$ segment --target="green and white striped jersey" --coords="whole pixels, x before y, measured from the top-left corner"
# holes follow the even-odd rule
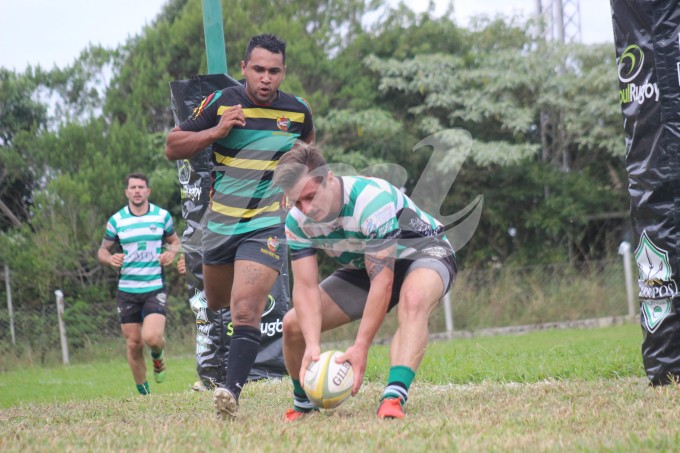
[[[164,285],[164,278],[163,271],[159,258],[162,253],[163,239],[174,234],[174,227],[172,218],[168,211],[153,204],[149,203],[149,211],[141,216],[136,216],[130,212],[129,205],[123,208],[109,218],[106,228],[105,239],[111,241],[118,242],[121,246],[125,255],[119,278],[119,290],[131,293],[144,293],[162,289]]]
[[[336,219],[328,222],[316,222],[306,216],[296,207],[292,208],[286,219],[286,234],[293,260],[314,254],[317,249],[322,250],[342,267],[356,269],[365,269],[365,252],[377,251],[398,241],[397,254],[396,258],[401,259],[412,257],[417,249],[421,249],[422,245],[439,247],[443,244],[446,252],[452,254],[447,240],[443,236],[443,227],[435,218],[418,208],[414,202],[400,190],[385,180],[376,178],[343,176],[339,177],[343,201],[341,211]]]

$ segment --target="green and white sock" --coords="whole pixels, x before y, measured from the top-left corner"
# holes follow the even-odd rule
[[[408,399],[408,392],[411,384],[415,376],[415,371],[408,367],[404,366],[394,366],[390,368],[388,379],[388,383],[380,400],[381,401],[386,398],[399,398],[402,404],[403,405]]]
[[[293,383],[294,391],[294,409],[299,412],[308,412],[317,408],[308,398],[301,385],[300,381],[295,379],[291,379]]]

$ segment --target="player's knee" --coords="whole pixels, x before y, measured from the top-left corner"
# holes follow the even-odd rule
[[[143,342],[141,338],[128,338],[126,341],[127,346],[127,350],[131,353],[139,353],[143,348],[144,343]]]
[[[399,306],[399,310],[400,314],[405,315],[410,318],[428,312],[427,301],[425,301],[423,292],[418,288],[403,288],[400,295]]]
[[[259,327],[261,318],[261,314],[254,308],[254,304],[240,303],[232,300],[232,305],[230,311],[232,320],[235,325],[246,325],[255,327]]]
[[[165,342],[164,335],[160,333],[149,334],[145,335],[144,339],[144,343],[149,347],[156,350],[163,349]]]
[[[223,294],[217,293],[215,294],[207,295],[207,308],[214,312],[225,309],[230,308],[230,300],[229,296]]]
[[[302,334],[296,314],[295,310],[293,309],[285,313],[283,320],[283,334],[285,338],[293,339],[302,336]]]

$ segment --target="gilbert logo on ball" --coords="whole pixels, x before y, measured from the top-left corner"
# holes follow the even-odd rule
[[[326,409],[334,408],[340,405],[345,399],[351,395],[353,383],[353,371],[350,363],[346,361],[340,364],[336,363],[336,358],[342,354],[340,351],[327,351],[320,354],[319,360],[310,364],[305,373],[304,378],[304,389],[310,401],[318,407]]]

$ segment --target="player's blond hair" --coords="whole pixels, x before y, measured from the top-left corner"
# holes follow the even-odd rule
[[[322,184],[329,169],[325,160],[316,145],[297,140],[291,149],[282,156],[274,172],[273,183],[281,187],[285,190],[291,189],[300,179],[309,174],[313,175],[313,179]]]

